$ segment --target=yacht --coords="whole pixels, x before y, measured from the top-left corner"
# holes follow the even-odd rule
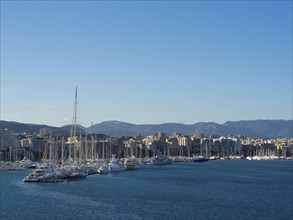
[[[154,162],[151,164],[156,165],[164,165],[171,164],[172,162],[172,161],[169,157],[165,156],[160,153],[156,156],[155,157],[152,162]]]
[[[114,172],[121,171],[125,170],[126,168],[123,163],[122,163],[116,159],[114,155],[112,155],[112,157],[109,163],[109,168],[110,172]]]
[[[101,174],[108,174],[110,171],[109,165],[106,163],[102,163],[104,164],[100,164],[98,169],[98,173]]]
[[[201,162],[199,163],[204,162],[210,161],[209,160],[209,159],[202,156],[197,156],[195,157],[194,157],[193,161],[196,162]]]
[[[56,173],[55,173],[53,168],[47,165],[41,165],[31,173],[22,180],[25,182],[55,182],[60,181],[62,180],[58,179]]]
[[[126,169],[131,170],[135,170],[141,168],[142,164],[133,156],[129,158],[127,158],[125,159],[124,164],[126,168]]]
[[[66,177],[67,182],[68,181],[71,181],[83,179],[87,178],[87,174],[83,172],[79,171],[75,171],[73,172],[69,175]]]

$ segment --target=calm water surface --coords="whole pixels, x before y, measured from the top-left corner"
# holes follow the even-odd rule
[[[224,219],[269,219],[274,220],[282,219],[286,220],[293,219],[293,182],[292,161],[258,161],[236,160],[219,160],[200,164],[196,163],[189,163],[158,166],[148,165],[137,171],[127,171],[106,175],[93,175],[84,180],[58,183],[25,183],[21,180],[32,170],[18,171],[1,171],[1,207],[0,220],[8,219],[27,220],[81,219],[85,220],[98,219]]]

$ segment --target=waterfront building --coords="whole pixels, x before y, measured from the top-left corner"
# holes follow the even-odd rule
[[[2,161],[7,160],[11,161],[17,159],[15,155],[16,151],[20,150],[19,149],[20,143],[18,139],[17,140],[17,135],[12,130],[4,129],[0,134],[0,145],[1,159]]]
[[[178,133],[173,133],[170,137],[161,132],[144,137],[140,135],[132,137],[120,137],[101,135],[84,135],[69,137],[51,136],[50,138],[46,135],[42,138],[38,135],[20,135],[16,134],[12,131],[6,129],[0,132],[1,153],[0,156],[1,160],[13,160],[20,159],[23,154],[33,160],[40,160],[44,158],[48,158],[48,154],[50,146],[54,146],[55,151],[61,155],[61,137],[63,144],[64,154],[62,158],[74,158],[83,161],[89,159],[98,159],[96,158],[110,159],[113,153],[119,158],[127,157],[133,155],[138,158],[150,157],[155,156],[161,153],[165,156],[173,156],[171,157],[184,156],[201,155],[207,157],[230,157],[241,156],[245,157],[250,156],[265,157],[291,157],[293,149],[293,139],[280,138],[276,139],[255,138],[247,137],[243,135],[236,136],[230,135],[226,137],[223,136],[213,135],[206,137],[202,134],[190,136]],[[70,154],[70,146],[75,142],[75,147],[72,146]],[[73,149],[77,150],[75,157]],[[45,130],[39,133],[45,134]],[[66,145],[63,140],[67,139]]]

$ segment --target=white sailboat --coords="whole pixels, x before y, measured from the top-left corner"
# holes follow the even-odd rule
[[[78,164],[79,160],[78,162],[77,153],[77,140],[76,131],[77,105],[77,88],[76,86],[75,94],[74,105],[73,116],[73,120],[70,137],[69,155],[69,159],[71,159],[72,153],[72,144],[73,146],[73,162],[71,172],[66,178],[68,180],[77,180],[86,178],[86,173],[85,173],[79,169]]]

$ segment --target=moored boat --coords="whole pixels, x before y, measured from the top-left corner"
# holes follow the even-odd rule
[[[23,181],[26,182],[58,182],[63,180],[58,179],[58,178],[53,168],[47,165],[41,165],[31,173],[24,178]]]
[[[79,180],[87,178],[87,175],[85,173],[76,171],[72,173],[66,177],[66,180],[69,181]]]
[[[155,157],[152,162],[154,162],[151,164],[156,165],[164,165],[171,164],[172,162],[172,161],[169,157],[165,156],[160,153],[156,156]]]
[[[98,169],[98,173],[101,174],[108,174],[110,171],[109,165],[106,163],[102,164],[100,164]]]
[[[122,163],[116,159],[114,155],[112,155],[112,157],[109,163],[109,168],[110,172],[113,172],[124,171],[126,168],[123,163]]]
[[[203,156],[200,156],[196,157],[192,160],[195,162],[206,162],[210,160],[207,158],[201,157]]]
[[[127,158],[125,159],[124,164],[126,168],[126,169],[131,170],[135,170],[141,168],[142,164],[133,156],[129,158]]]

